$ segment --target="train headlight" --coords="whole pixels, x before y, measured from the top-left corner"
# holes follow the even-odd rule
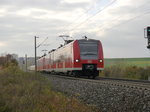
[[[99,62],[103,62],[104,61],[100,59]]]
[[[77,59],[74,61],[79,62],[79,60]]]

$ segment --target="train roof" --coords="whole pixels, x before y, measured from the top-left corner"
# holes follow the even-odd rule
[[[91,39],[85,38],[87,39],[77,39],[80,41],[86,41],[84,40],[91,41],[100,41],[95,39]]]
[[[56,50],[57,49],[52,49],[52,50],[47,53],[50,53]]]
[[[75,41],[77,40],[68,40],[63,44],[65,45],[60,44],[60,45],[57,49],[53,49],[47,53],[50,53],[64,46],[65,46],[74,41]],[[84,40],[91,41],[99,41],[95,39],[91,39],[85,38],[83,39],[78,39],[77,41],[86,41]]]
[[[82,39],[70,40],[65,41],[64,45],[60,44],[60,45],[57,49],[53,49],[48,52],[48,54],[55,51],[60,48],[69,44],[74,41],[85,42],[85,40],[88,41],[100,41],[95,39],[90,39],[85,36],[86,37]],[[43,56],[39,57],[40,60],[42,58],[47,55],[45,53]]]

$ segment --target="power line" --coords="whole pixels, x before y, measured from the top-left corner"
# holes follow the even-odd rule
[[[36,48],[40,47],[48,38],[48,37],[42,41]]]
[[[84,24],[86,23],[84,22],[86,22],[97,15],[98,14],[104,10],[108,7],[110,6],[118,0],[113,0],[112,2],[107,5],[102,9],[98,11],[98,12],[91,16],[81,23],[77,25],[73,28],[70,30],[68,31],[74,30],[78,27]]]
[[[92,10],[94,6],[91,7],[87,10],[84,12],[85,13],[80,15],[76,18],[70,23],[63,28],[66,29],[66,26],[72,26],[70,25],[74,24],[74,21],[78,21],[80,19],[87,13],[91,10]],[[96,2],[97,4],[100,0]],[[67,27],[67,28],[68,28],[69,27]]]
[[[126,23],[128,22],[129,22],[137,18],[143,16],[141,15],[149,14],[150,12],[150,10],[140,15],[138,15],[126,21]],[[121,24],[118,25],[126,24],[125,23],[121,23]],[[118,26],[117,24],[115,27]]]
[[[101,28],[99,25],[100,29],[98,30],[97,31],[103,30],[105,27],[105,26],[110,24],[111,22],[117,20],[115,21],[120,20],[122,20],[120,19],[124,17],[122,15],[120,16],[116,18],[115,18],[108,23],[105,24],[105,23],[101,25]],[[146,15],[144,14],[150,13],[148,12],[150,11],[146,12],[143,14],[136,16],[135,16],[132,18],[128,20],[127,21],[127,22],[137,18],[141,16],[142,15]],[[143,8],[143,6],[147,5],[145,4],[150,4],[148,3],[150,2],[146,3],[143,5],[135,9],[130,11],[130,12]],[[120,24],[115,26],[115,27],[118,26],[122,24],[125,24],[123,23]],[[110,29],[113,27],[109,28]],[[88,29],[87,27],[86,29]]]
[[[68,30],[68,32],[72,30],[74,30],[78,27],[84,24],[86,23],[84,22],[86,22],[97,15],[98,14],[110,6],[118,0],[114,0],[108,4],[96,13],[93,15],[89,17],[84,21],[74,27],[70,30]],[[82,16],[86,14],[84,14],[82,15],[78,18],[77,18],[73,21],[76,21],[82,17],[84,17]],[[88,9],[85,13],[89,12],[93,7],[92,7]],[[72,26],[72,23],[71,24]]]
[[[77,21],[81,18],[92,9],[93,9],[93,5],[92,7],[85,11],[84,14],[80,15],[75,19],[71,22],[73,23],[69,24],[70,25],[75,24],[73,22],[76,21]]]
[[[113,26],[113,28],[114,28],[121,25],[131,21],[137,18],[143,16],[141,15],[149,14],[150,12],[150,10],[140,15],[135,16],[124,22],[117,25]],[[110,28],[106,30],[108,30],[112,28],[112,27]],[[97,32],[101,30],[102,29],[98,30]]]
[[[120,20],[122,20],[120,19],[124,17],[122,15],[112,20],[108,23],[105,24],[101,24],[104,26],[100,26],[102,27],[97,31],[103,30],[101,29],[105,29],[103,28],[107,25],[109,25],[109,23],[114,21],[117,20],[115,21]],[[146,3],[143,5],[135,9],[130,11],[131,12],[137,10],[141,8],[143,8],[144,5],[149,4],[149,3],[150,2]],[[134,17],[133,16],[133,18],[134,18]],[[137,17],[136,16],[136,18],[137,18]],[[127,21],[128,21],[128,20],[127,19]]]
[[[49,47],[50,46],[57,44],[58,39],[56,37],[56,39],[52,41],[54,42],[49,43]]]

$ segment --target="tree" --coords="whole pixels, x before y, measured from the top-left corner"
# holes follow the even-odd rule
[[[11,63],[16,66],[18,66],[18,63],[16,59],[15,60],[11,54],[7,54],[6,56],[1,56],[0,59],[0,66],[4,67],[5,65],[5,67],[9,66],[10,62]]]

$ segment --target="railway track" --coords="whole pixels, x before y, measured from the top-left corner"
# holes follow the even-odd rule
[[[116,86],[128,88],[143,90],[147,90],[150,91],[150,81],[138,80],[132,80],[124,79],[110,78],[98,77],[95,79],[90,79],[83,77],[85,78],[81,77],[81,78],[72,77],[61,75],[46,74],[46,76],[52,75],[50,76],[57,77],[67,79],[74,80],[85,81],[93,83],[98,83],[106,85],[106,84],[110,86]]]
[[[98,77],[98,79],[103,80],[115,80],[126,81],[130,82],[128,81],[135,82],[140,83],[138,82],[150,84],[150,81],[146,80],[137,80],[127,79],[115,78],[110,78],[102,77]]]
[[[45,78],[46,77],[50,80],[52,88],[57,91],[61,92],[67,95],[68,96],[75,97],[80,100],[86,103],[86,104],[90,104],[96,106],[100,111],[105,112],[150,112],[150,82],[130,80],[107,78],[103,78],[99,77],[96,79],[77,78],[73,77],[64,76],[48,74],[45,74]]]

